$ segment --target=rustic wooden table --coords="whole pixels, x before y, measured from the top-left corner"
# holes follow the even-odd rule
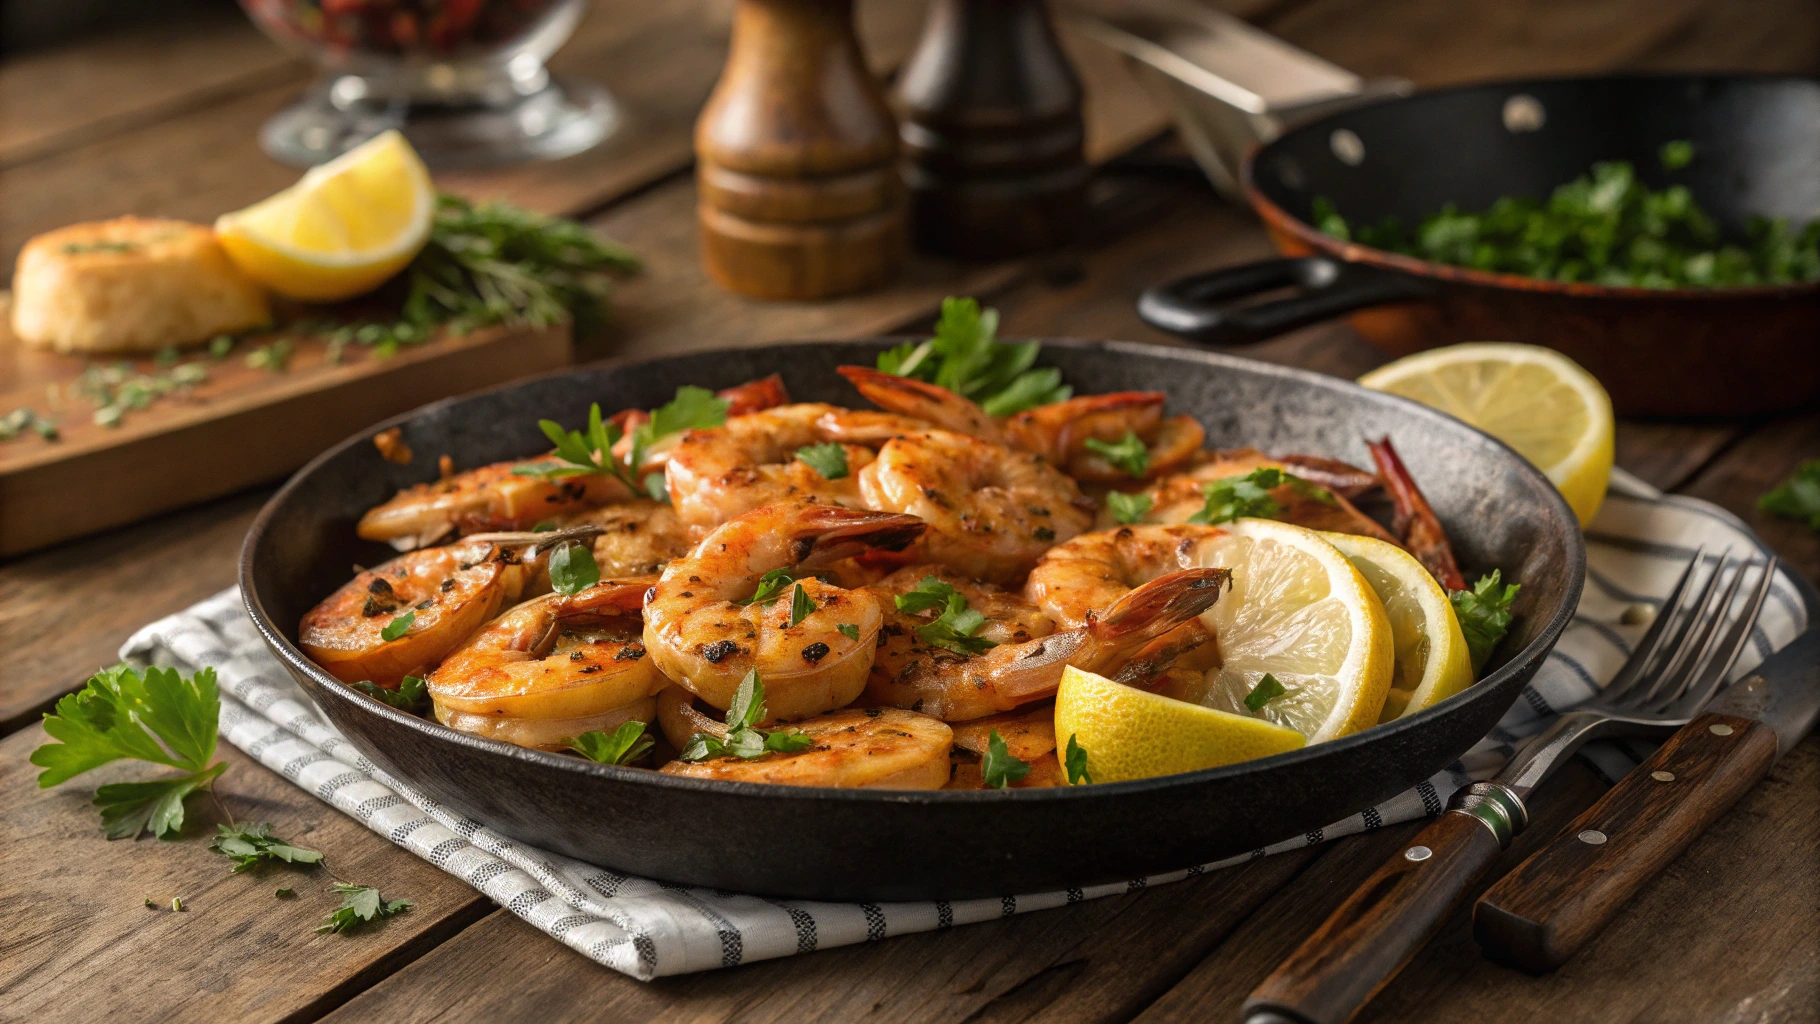
[[[27,1021],[602,1020],[627,1021],[1229,1021],[1254,983],[1417,826],[1276,856],[1173,886],[993,923],[642,985],[594,965],[229,748],[221,795],[236,811],[323,850],[338,872],[416,901],[412,912],[351,937],[315,935],[325,899],[274,900],[274,885],[323,886],[320,876],[231,875],[200,839],[105,843],[81,784],[37,791],[26,756],[43,740],[38,714],[113,655],[130,630],[231,584],[242,533],[269,490],[254,491],[0,565],[0,1020]],[[917,260],[891,289],[821,304],[757,304],[719,293],[704,282],[696,258],[689,128],[725,54],[725,2],[600,0],[554,65],[607,83],[627,105],[631,123],[606,147],[560,163],[444,177],[445,187],[579,217],[643,254],[650,269],[619,292],[614,333],[584,357],[639,356],[734,344],[924,329],[942,295],[978,294],[1003,311],[1005,333],[1160,339],[1132,314],[1141,287],[1176,274],[1266,253],[1260,228],[1188,175],[1166,175],[1127,153],[1168,151],[1164,118],[1113,58],[1073,37],[1067,43],[1088,84],[1090,156],[1106,166],[1092,189],[1093,231],[1077,250],[1036,260],[977,267]],[[1652,885],[1601,938],[1558,974],[1537,979],[1484,962],[1459,919],[1363,1014],[1361,1020],[1813,1021],[1820,998],[1820,740],[1809,739]],[[260,122],[297,91],[308,74],[226,9],[218,19],[93,41],[0,64],[0,257],[8,263],[29,234],[75,220],[134,211],[207,220],[289,184],[296,173],[263,157],[254,140]],[[1446,0],[1221,0],[1223,6],[1348,69],[1435,85],[1491,76],[1633,68],[1820,71],[1820,10],[1809,0],[1525,0],[1483,5]],[[1820,450],[1820,413],[1746,423],[1621,425],[1618,462],[1658,486],[1715,501],[1746,518],[1801,572],[1820,576],[1820,534],[1754,512],[1754,498]],[[1303,331],[1250,350],[1261,357],[1352,377],[1383,359],[1344,327]],[[862,27],[875,68],[888,72],[908,49],[922,6],[879,0],[863,4]],[[1543,793],[1533,843],[1595,800],[1603,784],[1576,763]],[[186,897],[184,914],[145,909],[144,898]]]

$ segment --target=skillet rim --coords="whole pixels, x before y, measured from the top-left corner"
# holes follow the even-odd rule
[[[903,337],[876,336],[867,338],[769,342],[762,345],[705,349],[635,360],[608,359],[565,367],[431,402],[371,425],[330,447],[297,471],[263,506],[244,537],[237,568],[237,580],[243,604],[268,650],[293,674],[300,672],[341,700],[437,740],[467,747],[478,753],[507,756],[552,770],[668,789],[781,801],[812,799],[888,804],[962,803],[999,800],[1046,801],[1088,801],[1175,787],[1209,784],[1257,770],[1295,765],[1418,729],[1454,710],[1483,687],[1496,689],[1527,664],[1545,659],[1574,615],[1584,585],[1586,558],[1584,537],[1569,506],[1543,474],[1500,440],[1451,416],[1402,397],[1369,389],[1340,377],[1230,354],[1161,344],[1110,339],[1014,338],[1074,350],[1110,350],[1144,358],[1200,363],[1212,370],[1233,369],[1273,376],[1316,388],[1347,392],[1428,421],[1443,430],[1462,430],[1507,456],[1517,472],[1530,476],[1559,521],[1575,524],[1567,539],[1568,593],[1528,646],[1507,654],[1503,665],[1466,689],[1410,717],[1276,755],[1208,769],[1127,781],[1016,790],[881,790],[829,787],[804,787],[693,778],[633,767],[602,764],[560,753],[532,749],[460,732],[432,719],[408,714],[351,689],[306,658],[265,610],[253,583],[260,567],[255,554],[281,504],[327,462],[384,430],[446,406],[564,376],[607,369],[632,371],[674,359],[826,345],[864,345],[879,349]]]
[[[1250,206],[1269,226],[1286,233],[1320,253],[1345,262],[1431,280],[1521,292],[1578,298],[1631,299],[1662,299],[1684,301],[1798,299],[1820,295],[1820,280],[1790,284],[1658,289],[1579,282],[1561,282],[1510,273],[1485,271],[1439,263],[1331,237],[1274,201],[1258,186],[1255,170],[1259,160],[1293,138],[1332,130],[1342,119],[1360,112],[1462,93],[1517,89],[1534,86],[1593,86],[1618,82],[1685,84],[1700,81],[1774,83],[1804,83],[1820,88],[1820,75],[1767,72],[1623,72],[1610,74],[1543,76],[1491,80],[1420,90],[1407,96],[1389,96],[1356,106],[1343,108],[1296,127],[1247,152],[1240,169],[1240,186]]]

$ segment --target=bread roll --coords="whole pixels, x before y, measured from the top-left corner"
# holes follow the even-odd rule
[[[69,353],[136,353],[203,341],[220,334],[269,324],[270,311],[264,291],[237,269],[208,227],[180,221],[126,217],[108,221],[73,225],[35,237],[20,251],[13,282],[12,322],[14,334],[27,344]]]

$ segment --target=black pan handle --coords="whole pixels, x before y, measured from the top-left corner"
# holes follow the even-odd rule
[[[1191,275],[1145,291],[1138,301],[1139,317],[1153,327],[1205,344],[1232,345],[1248,344],[1362,308],[1429,296],[1432,286],[1418,278],[1322,256],[1273,259]],[[1300,289],[1296,295],[1251,305],[1241,305],[1237,300],[1288,287]]]

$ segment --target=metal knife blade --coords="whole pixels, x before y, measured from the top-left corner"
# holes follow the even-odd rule
[[[1814,626],[1767,658],[1749,675],[1731,684],[1708,705],[1708,711],[1761,721],[1776,733],[1778,758],[1787,754],[1807,733],[1820,715],[1820,626]]]

